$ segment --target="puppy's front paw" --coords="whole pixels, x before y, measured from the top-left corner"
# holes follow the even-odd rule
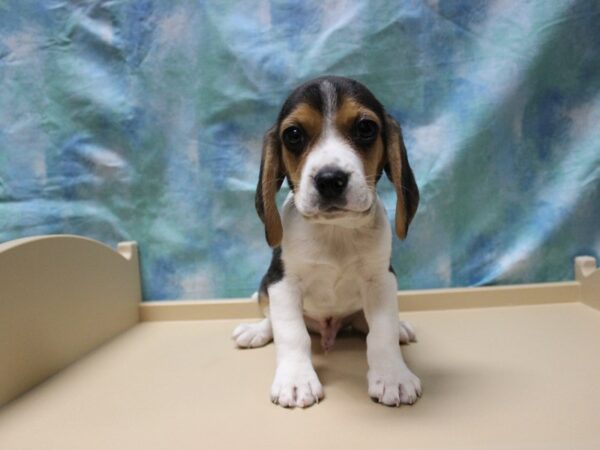
[[[284,407],[306,407],[310,406],[324,397],[323,388],[314,369],[310,363],[302,364],[282,362],[278,365],[273,383],[271,389],[271,401]]]
[[[369,370],[368,377],[368,392],[371,397],[381,403],[390,406],[400,406],[400,404],[414,404],[421,395],[421,382],[407,367],[397,367],[383,370]]]

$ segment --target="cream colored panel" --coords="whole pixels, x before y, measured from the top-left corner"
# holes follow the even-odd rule
[[[454,309],[463,309],[505,306],[513,306],[576,302],[580,301],[580,282],[558,282],[550,283],[528,284],[505,286],[419,290],[397,292],[400,312]],[[259,318],[264,316],[256,299],[236,299],[232,300],[208,300],[162,301],[143,302],[140,306],[141,321],[193,320],[206,320],[244,318]]]
[[[596,259],[589,256],[576,257],[575,264],[576,279],[581,283],[581,293],[582,301],[590,306],[600,310],[600,271],[597,267]]]
[[[135,243],[124,243],[119,246],[119,253],[96,241],[74,236],[46,236],[17,240],[0,245],[0,406],[31,387],[49,377],[87,352],[138,322],[138,306],[141,297],[140,290],[137,248]]]

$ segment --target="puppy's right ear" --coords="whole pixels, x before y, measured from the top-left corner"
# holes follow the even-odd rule
[[[281,243],[283,232],[281,219],[276,204],[276,194],[282,185],[285,175],[282,167],[281,148],[281,144],[277,132],[277,126],[275,125],[268,130],[264,137],[260,170],[255,199],[255,204],[258,215],[265,226],[265,231],[266,239],[270,247],[276,247]]]

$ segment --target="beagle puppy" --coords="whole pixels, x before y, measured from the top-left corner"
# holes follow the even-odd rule
[[[329,351],[340,328],[351,327],[367,335],[368,394],[382,404],[393,406],[414,403],[421,394],[421,382],[405,365],[399,344],[416,340],[410,324],[398,320],[397,281],[390,263],[392,233],[385,210],[376,193],[376,184],[384,171],[396,190],[395,232],[403,240],[419,203],[419,191],[409,165],[400,127],[368,89],[357,81],[342,77],[326,76],[306,82],[294,90],[284,103],[274,126],[265,134],[256,198],[256,210],[265,227],[266,240],[273,249],[271,263],[261,283],[258,298],[266,317],[258,323],[240,324],[232,334],[238,347],[260,347],[275,339],[277,366],[271,389],[271,401],[285,407],[307,407],[323,398],[323,388],[311,362],[311,342],[308,331],[320,333],[323,349]],[[286,177],[291,189],[283,206],[281,217],[276,206],[276,195]]]

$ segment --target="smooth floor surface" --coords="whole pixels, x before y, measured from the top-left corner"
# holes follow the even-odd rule
[[[579,303],[567,304],[410,313],[401,315],[416,326],[419,342],[403,347],[407,363],[423,381],[424,395],[416,405],[390,408],[372,402],[367,395],[365,340],[355,335],[340,337],[331,353],[322,354],[316,337],[313,341],[314,364],[325,389],[325,400],[306,410],[287,410],[269,403],[269,390],[275,365],[273,345],[253,350],[236,350],[230,337],[236,321],[176,322],[142,323],[86,357],[0,411],[0,450],[105,449],[501,449],[600,449],[600,313]]]

